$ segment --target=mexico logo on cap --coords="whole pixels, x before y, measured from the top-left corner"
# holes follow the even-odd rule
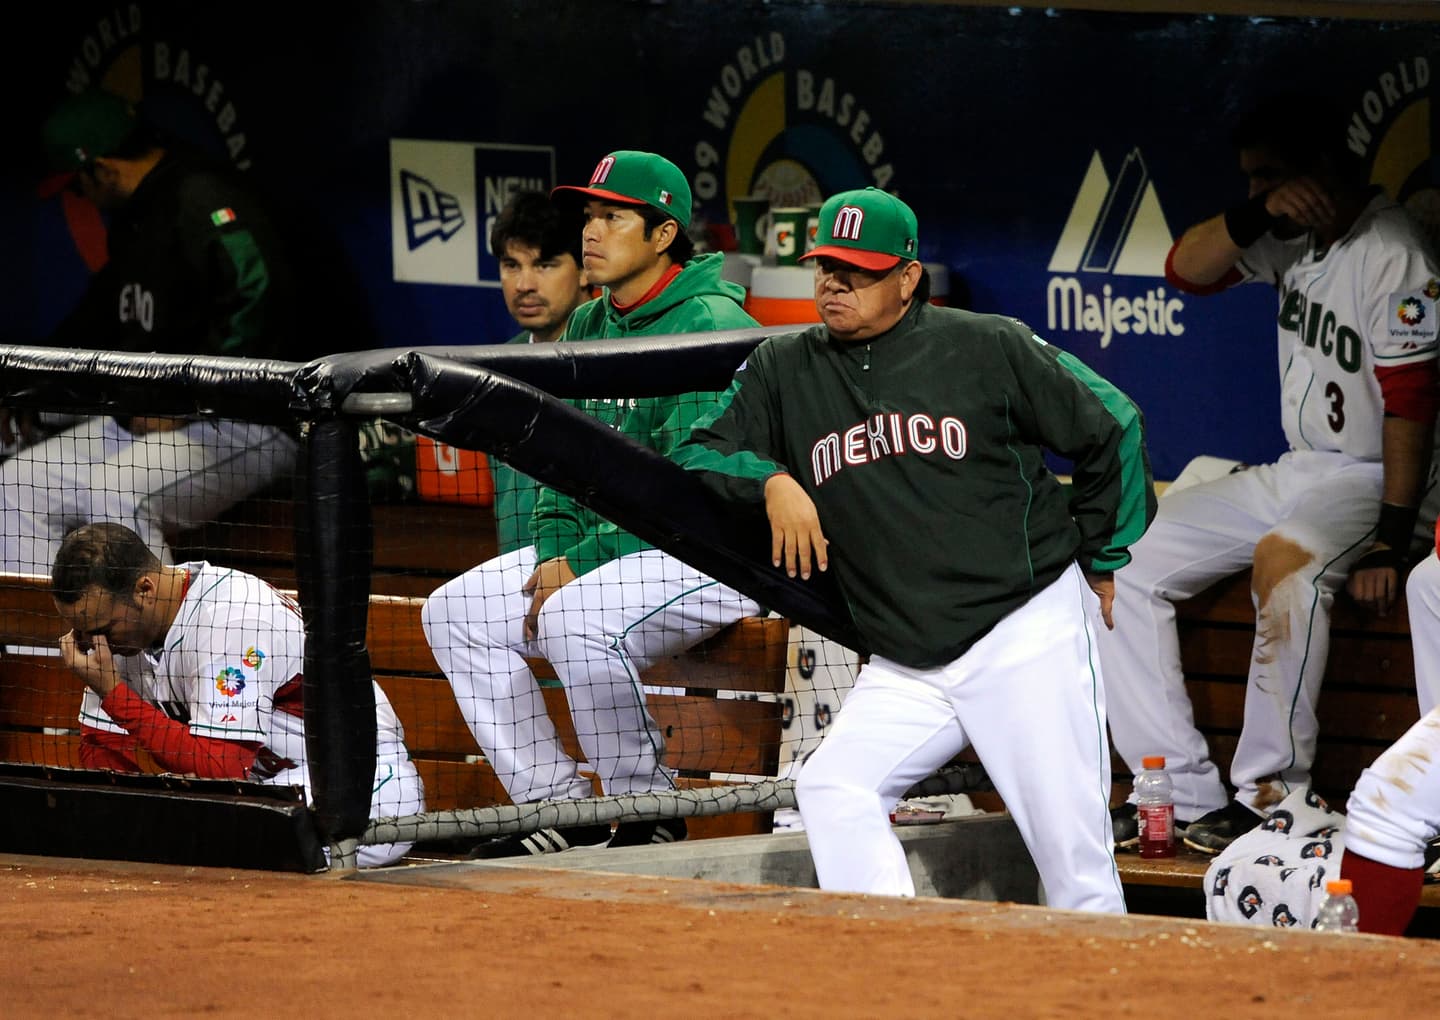
[[[658,198],[661,203],[666,206],[669,206],[673,204],[673,196],[671,192],[661,189],[658,194]]]
[[[838,240],[842,239],[859,242],[865,214],[863,210],[855,206],[846,205],[841,207],[836,215],[832,232],[833,239]]]
[[[600,184],[605,182],[615,162],[614,156],[607,156],[602,158],[596,167],[589,182],[590,185]]]

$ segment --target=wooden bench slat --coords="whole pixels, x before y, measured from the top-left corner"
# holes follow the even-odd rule
[[[451,754],[480,754],[481,750],[475,743],[472,733],[463,719],[447,680],[430,677],[388,675],[375,677],[389,699],[405,731],[406,745],[414,756],[442,750]]]
[[[76,728],[82,688],[79,679],[59,662],[58,658],[42,658],[26,656],[9,656],[0,661],[0,728]]]
[[[1175,603],[1177,619],[1253,626],[1255,615],[1250,593],[1251,572],[1247,570],[1223,579],[1190,599]],[[1396,604],[1385,617],[1379,617],[1361,608],[1342,592],[1335,600],[1332,610],[1331,634],[1388,634],[1409,635],[1408,619],[1402,584],[1402,590]]]
[[[1355,684],[1413,690],[1415,681],[1412,647],[1407,635],[1403,637],[1388,635],[1356,635],[1332,640],[1324,682],[1327,687],[1337,684]],[[1187,674],[1230,675],[1244,677],[1248,672],[1254,637],[1254,629],[1217,625],[1203,625],[1193,621],[1179,628],[1181,655]]]
[[[371,504],[373,566],[381,570],[400,569],[440,576],[454,576],[496,556],[498,551],[494,514],[489,507],[419,502],[399,504]],[[252,498],[237,505],[218,519],[173,537],[172,546],[178,558],[209,560],[237,566],[244,564],[294,564],[294,503],[284,498]]]
[[[77,734],[47,734],[43,733],[0,730],[0,761],[23,762],[70,768],[82,768],[79,753],[81,737]]]
[[[780,707],[777,703],[737,699],[718,699],[700,696],[650,695],[647,699],[648,708],[666,739],[665,764],[678,770],[762,775],[774,775],[778,772]]]
[[[655,687],[681,687],[783,694],[789,623],[784,618],[745,617],[715,637],[681,654],[655,663],[641,675],[644,683]],[[422,600],[411,597],[371,595],[366,639],[373,669],[378,673],[408,673],[439,674],[440,670],[422,634],[420,622]],[[526,657],[538,680],[556,680],[554,667],[541,657]]]
[[[7,575],[0,585],[0,645],[54,645],[65,629],[56,612],[49,590],[49,579],[42,575]]]

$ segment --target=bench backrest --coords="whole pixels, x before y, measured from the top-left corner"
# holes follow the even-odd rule
[[[778,618],[751,618],[738,622],[704,644],[655,665],[641,676],[645,685],[670,689],[647,696],[647,707],[666,738],[666,764],[698,782],[712,773],[770,775],[777,773],[780,747],[780,707],[774,699],[758,700],[753,695],[784,693],[789,622]],[[436,664],[420,628],[421,597],[371,595],[367,637],[373,671],[405,728],[407,744],[426,782],[429,806],[436,810],[507,802],[504,794],[460,714],[449,686]],[[0,759],[79,767],[76,722],[82,686],[55,658],[11,654],[0,660]],[[0,575],[0,645],[52,646],[64,629],[48,593],[48,579],[38,576]],[[563,690],[552,683],[543,689],[548,708],[568,752],[581,759]],[[553,681],[554,672],[542,658],[530,662],[539,679]]]

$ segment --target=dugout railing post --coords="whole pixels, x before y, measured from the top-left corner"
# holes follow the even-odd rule
[[[371,517],[356,423],[341,416],[308,421],[301,429],[302,447],[295,538],[297,585],[306,631],[303,690],[307,752],[316,823],[332,847],[332,867],[343,870],[354,866],[354,843],[366,830],[375,775],[376,706],[366,634],[372,549]]]

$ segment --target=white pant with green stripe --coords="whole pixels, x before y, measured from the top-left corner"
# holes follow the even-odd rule
[[[1228,803],[1229,796],[1203,736],[1196,728],[1183,674],[1173,603],[1194,596],[1222,578],[1252,566],[1257,544],[1270,535],[1281,538],[1292,566],[1268,592],[1251,592],[1257,609],[1240,736],[1232,758],[1230,779],[1237,800],[1263,811],[1309,781],[1318,731],[1315,708],[1328,657],[1330,608],[1355,559],[1369,546],[1378,517],[1382,480],[1382,465],[1331,452],[1292,450],[1275,463],[1254,467],[1163,496],[1153,525],[1131,549],[1133,561],[1116,574],[1115,631],[1100,635],[1114,747],[1134,772],[1146,755],[1164,755],[1174,784],[1176,817],[1189,822]]]
[[[539,616],[539,640],[526,642],[522,624],[531,599],[521,590],[536,566],[534,547],[526,547],[482,564],[438,589],[428,599],[421,617],[428,643],[453,689],[462,714],[514,803],[591,796],[591,787],[561,745],[525,656],[542,656],[550,662],[564,686],[581,750],[608,794],[630,794],[673,789],[673,774],[663,766],[664,738],[646,710],[639,674],[658,658],[678,654],[743,617],[761,614],[757,603],[659,550],[649,549],[616,559],[566,584],[547,600]]]
[[[1014,820],[1035,863],[1050,907],[1124,914],[1125,903],[1115,864],[1109,808],[1110,756],[1106,736],[1106,700],[1094,635],[1101,628],[1099,601],[1075,565],[1004,618],[958,659],[936,668],[913,668],[876,656],[863,666],[836,720],[798,775],[796,793],[820,886],[826,890],[909,896],[916,890],[903,848],[888,817],[903,793],[972,745]]]

